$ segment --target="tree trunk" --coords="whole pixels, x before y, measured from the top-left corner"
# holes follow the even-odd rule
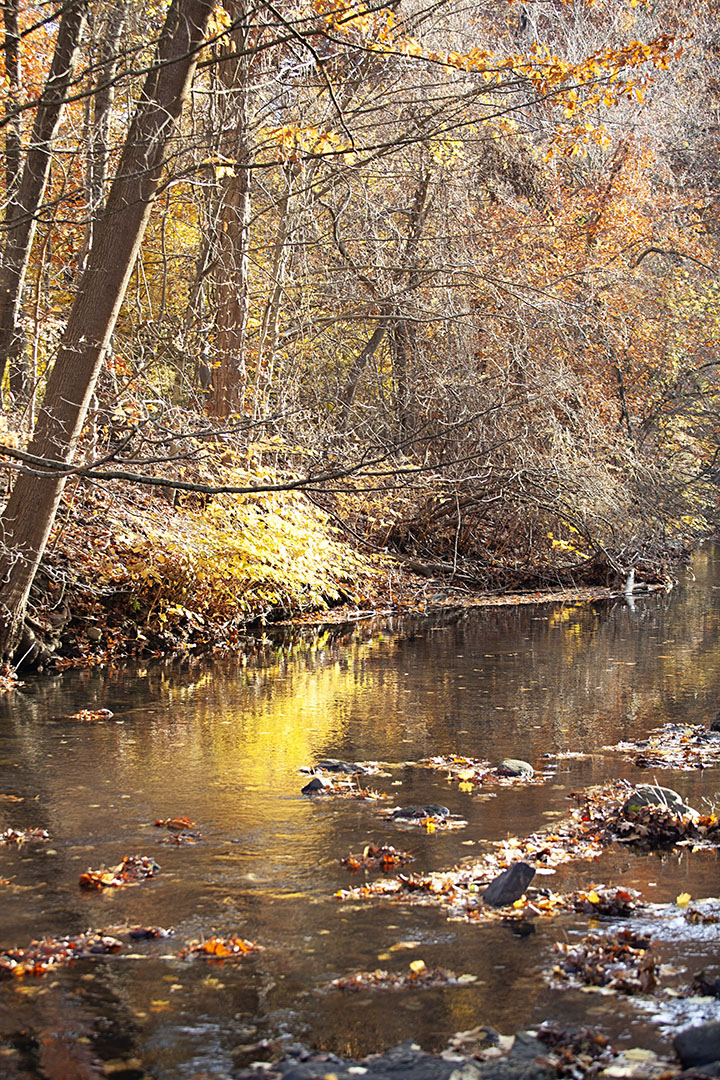
[[[358,384],[366,366],[372,358],[386,335],[388,330],[389,321],[385,321],[376,327],[371,336],[361,351],[352,361],[345,385],[339,396],[339,416],[337,427],[339,434],[345,435],[352,405]]]
[[[93,243],[56,360],[48,380],[45,398],[29,453],[58,462],[69,463],[76,446],[102,362],[131,275],[162,171],[166,147],[187,94],[215,0],[173,0],[158,45],[155,65],[148,75],[105,208],[98,221]],[[63,477],[50,469],[44,474],[19,474],[1,522],[5,545],[0,557],[0,657],[10,659],[21,636],[28,593],[48,539],[65,482]]]
[[[278,228],[275,240],[270,278],[270,289],[264,312],[258,340],[255,383],[252,406],[254,419],[260,419],[267,402],[269,389],[273,384],[279,327],[280,312],[289,253],[288,241],[291,231],[294,173],[291,168],[285,168],[284,176],[286,186],[278,205]]]
[[[50,72],[38,106],[28,149],[15,199],[9,201],[6,217],[7,233],[0,272],[0,382],[9,361],[11,368],[11,389],[16,396],[23,397],[26,388],[27,374],[22,359],[24,340],[19,324],[22,292],[37,222],[37,214],[42,201],[50,172],[52,147],[59,125],[74,61],[86,19],[88,0],[79,0],[66,6],[61,18]],[[6,4],[6,20],[12,7]]]
[[[221,143],[223,156],[234,162],[235,173],[224,177],[217,240],[215,346],[212,389],[208,404],[211,415],[223,418],[240,410],[243,401],[246,379],[245,346],[249,304],[248,259],[250,212],[250,196],[248,160],[249,60],[244,53],[247,31],[242,0],[238,0],[227,7],[236,26],[229,42],[234,56],[220,62],[219,74],[226,100],[231,102],[234,112],[232,135]]]
[[[411,366],[416,347],[417,329],[416,324],[399,313],[391,335],[396,398],[395,405],[398,436],[401,445],[410,439],[414,423],[411,404]],[[407,268],[407,279],[405,287],[408,293],[417,288],[420,281],[419,266],[419,246],[429,210],[430,171],[419,181],[409,219],[409,232],[405,247],[404,261]]]
[[[85,238],[78,268],[80,273],[84,270],[88,254],[92,246],[94,225],[97,215],[104,205],[106,190],[110,131],[111,109],[114,98],[114,86],[113,81],[118,65],[118,48],[126,18],[126,0],[119,0],[111,6],[106,24],[100,28],[103,38],[98,72],[95,82],[96,89],[89,100],[89,123],[87,137],[88,142],[86,172],[88,215]]]
[[[21,77],[19,10],[19,0],[4,0],[2,7],[4,30],[3,52],[4,56],[8,98],[11,103],[20,101]],[[6,113],[5,136],[6,207],[6,224],[11,222],[17,208],[17,194],[20,181],[22,156],[21,125],[21,115],[10,106]]]

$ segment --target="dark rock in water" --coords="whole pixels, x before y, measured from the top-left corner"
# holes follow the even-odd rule
[[[527,762],[520,759],[512,759],[508,758],[500,762],[496,771],[499,775],[509,777],[524,777],[529,778],[534,775],[534,768]]]
[[[710,730],[716,732],[720,732],[720,714],[719,712],[715,719],[711,722],[710,726]]]
[[[683,802],[682,797],[672,789],[656,785],[639,785],[632,793],[626,801],[623,807],[623,813],[626,817],[635,813],[650,805],[667,808],[679,816],[692,815],[697,816],[697,812]]]
[[[509,1054],[509,1059],[517,1061],[532,1061],[537,1057],[544,1057],[547,1052],[547,1048],[533,1033],[522,1031],[516,1034],[512,1047]]]
[[[513,903],[522,896],[535,874],[535,869],[525,862],[517,862],[497,876],[490,884],[483,894],[483,902],[495,907],[502,907]]]
[[[301,790],[302,794],[310,795],[324,792],[331,789],[332,787],[331,783],[321,777],[315,776]]]
[[[704,970],[697,973],[694,977],[691,986],[691,994],[714,997],[720,998],[720,976],[709,976]]]
[[[518,919],[510,917],[502,920],[502,925],[509,929],[513,935],[520,938],[529,936],[537,932],[534,922],[528,919]]]
[[[685,1030],[676,1035],[673,1041],[674,1048],[684,1069],[720,1062],[720,1021],[713,1021],[703,1025]]]
[[[485,1062],[465,1057],[458,1060],[448,1060],[425,1052],[416,1044],[409,1041],[380,1055],[371,1055],[360,1062],[339,1058],[327,1053],[290,1054],[273,1066],[273,1072],[279,1073],[283,1080],[322,1080],[329,1074],[334,1074],[340,1080],[353,1080],[361,1070],[366,1080],[551,1080],[557,1075],[544,1058],[544,1049],[533,1036],[523,1033],[517,1036],[513,1048],[507,1057]],[[239,1079],[267,1075],[260,1067],[252,1067],[247,1071],[236,1074]]]
[[[450,809],[440,804],[426,804],[428,805],[404,807],[396,809],[391,815],[391,819],[421,820],[425,818],[434,817],[443,819],[450,816]]]
[[[705,1064],[696,1068],[684,1070],[676,1074],[674,1080],[710,1080],[710,1078],[720,1078],[720,1062],[714,1062]]]
[[[365,775],[369,771],[366,767],[359,764],[346,762],[338,759],[324,758],[318,762],[316,767],[328,772],[339,773],[343,773],[351,775],[360,773]]]

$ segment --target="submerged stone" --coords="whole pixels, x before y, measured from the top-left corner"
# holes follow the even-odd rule
[[[499,775],[510,777],[524,777],[529,778],[534,775],[534,769],[529,763],[521,759],[517,759],[507,758],[500,762],[496,770]]]
[[[450,809],[440,804],[425,804],[427,805],[404,807],[398,808],[391,814],[391,819],[398,819],[417,820],[431,817],[435,817],[443,819],[450,816]]]
[[[325,1053],[315,1053],[308,1055],[288,1056],[272,1067],[285,1080],[322,1080],[333,1075],[340,1080],[354,1080],[360,1074],[367,1080],[552,1080],[557,1073],[541,1055],[543,1048],[524,1042],[521,1033],[519,1052],[487,1062],[464,1058],[451,1060],[423,1051],[416,1043],[409,1041],[385,1052],[364,1058],[359,1062]],[[266,1075],[267,1067],[264,1063],[257,1063],[248,1070],[237,1074],[240,1079]]]
[[[673,1044],[676,1052],[684,1068],[690,1068],[720,1061],[720,1021],[713,1021],[708,1023],[682,1031],[674,1037]]]
[[[338,759],[328,758],[324,758],[318,762],[316,767],[328,772],[351,774],[365,774],[369,771],[366,767],[357,763],[350,763]]]
[[[525,862],[517,862],[497,876],[490,884],[483,894],[483,902],[494,907],[502,907],[513,903],[521,897],[535,874],[535,869]]]

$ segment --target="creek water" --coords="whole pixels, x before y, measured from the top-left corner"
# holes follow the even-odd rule
[[[129,925],[174,927],[173,938],[137,943],[120,955],[79,961],[45,976],[0,981],[0,1075],[44,1076],[43,1046],[52,1035],[81,1040],[121,1078],[221,1077],[294,1041],[356,1057],[414,1037],[425,1049],[441,1049],[451,1034],[487,1022],[507,1034],[549,1019],[566,1025],[591,1024],[623,1044],[665,1050],[675,1027],[717,1014],[717,1002],[708,1001],[692,1016],[682,1005],[550,987],[544,977],[555,961],[553,945],[585,934],[589,921],[580,915],[537,920],[535,932],[519,938],[506,927],[449,921],[441,910],[375,901],[341,903],[334,892],[360,882],[338,860],[374,841],[412,850],[414,871],[442,869],[478,855],[490,841],[533,832],[568,813],[570,793],[615,776],[674,787],[695,807],[720,802],[719,769],[647,774],[606,745],[637,738],[665,722],[708,723],[720,707],[720,549],[707,545],[673,593],[610,603],[494,607],[319,633],[315,637],[256,643],[245,657],[175,661],[36,677],[0,704],[0,828],[47,828],[49,843],[0,847],[0,949],[25,946],[35,938]],[[720,864],[714,851],[640,854],[618,844],[597,862],[575,861],[541,882],[559,890],[605,883],[638,888],[649,901],[670,902],[681,892],[707,898],[720,892]],[[374,785],[389,794],[394,805],[441,802],[468,821],[466,829],[431,834],[384,821],[376,803],[302,797],[302,769],[325,756],[392,763]],[[410,762],[438,754],[525,758],[546,776],[543,785],[507,788],[485,800]],[[675,966],[679,986],[703,967],[717,974],[719,930],[678,919],[648,920],[664,961]],[[434,990],[343,993],[328,988],[331,979],[364,970],[406,971],[413,958],[476,977],[476,982]],[[137,887],[88,891],[77,886],[80,873],[136,854],[153,856],[162,872]],[[183,944],[212,935],[238,934],[264,946],[239,964],[177,958]],[[192,818],[203,837],[193,846],[162,845],[153,821],[182,815]],[[113,718],[87,723],[67,718],[78,709],[112,709]]]

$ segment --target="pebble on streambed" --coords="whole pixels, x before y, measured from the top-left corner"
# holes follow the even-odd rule
[[[720,1076],[720,1058],[707,1055],[720,1054],[720,1022],[683,1031],[675,1040],[676,1057],[670,1050],[665,1057],[641,1048],[614,1049],[601,1034],[589,1028],[566,1032],[550,1024],[544,1024],[536,1031],[522,1031],[514,1036],[503,1036],[485,1024],[457,1034],[449,1040],[448,1048],[439,1054],[426,1053],[415,1041],[409,1040],[381,1054],[372,1054],[358,1060],[343,1058],[328,1052],[311,1051],[300,1045],[294,1047],[275,1063],[257,1061],[236,1075],[238,1080],[262,1077],[272,1080],[323,1080],[330,1075],[342,1080],[363,1076],[368,1080],[555,1080],[559,1076],[580,1076],[631,1077],[635,1080],[657,1080],[683,1076],[686,1068],[699,1068],[694,1077]],[[700,1048],[701,1064],[695,1066],[696,1047]]]

